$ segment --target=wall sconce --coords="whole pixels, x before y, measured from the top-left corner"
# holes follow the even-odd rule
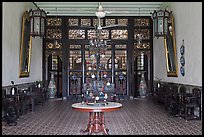
[[[31,32],[30,32],[32,37],[44,37],[45,35],[45,21],[46,15],[45,11],[39,9],[39,8],[36,10],[30,10],[29,12],[31,23]]]
[[[154,36],[158,37],[156,38],[162,37],[166,35],[168,30],[168,25],[167,25],[169,17],[171,16],[172,12],[172,11],[170,12],[165,9],[166,10],[157,10],[159,11],[154,10],[153,14],[152,12],[153,24]]]

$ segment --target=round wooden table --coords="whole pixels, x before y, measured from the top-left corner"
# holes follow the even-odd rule
[[[87,104],[77,103],[72,104],[72,108],[75,110],[77,110],[83,112],[89,112],[89,121],[85,130],[80,130],[83,132],[88,132],[89,135],[93,133],[93,132],[95,133],[102,132],[106,135],[108,135],[108,129],[106,129],[105,125],[105,121],[104,112],[108,112],[118,110],[122,107],[122,104],[117,102],[107,102],[106,104],[104,103],[91,103]]]

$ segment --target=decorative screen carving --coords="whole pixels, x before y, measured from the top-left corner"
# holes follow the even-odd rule
[[[106,21],[106,26],[113,25],[117,24],[116,23],[116,19],[106,19],[105,23]]]
[[[128,30],[111,30],[111,38],[114,39],[128,39]]]
[[[70,65],[70,69],[81,70],[82,68],[82,63],[81,50],[72,50],[71,52],[70,50],[70,55],[69,59]]]
[[[118,24],[121,25],[127,26],[128,24],[128,19],[118,19]]]
[[[68,19],[68,22],[69,26],[78,26],[79,20],[80,19],[75,19],[72,18]]]
[[[77,29],[72,29],[68,31],[68,35],[69,39],[85,39],[85,30]]]
[[[92,39],[95,38],[96,34],[96,30],[90,29],[92,30],[87,30],[87,37],[88,39]]]
[[[60,18],[48,18],[46,19],[47,25],[48,26],[62,26],[62,19]]]
[[[69,56],[67,61],[68,65],[67,69],[69,70],[68,79],[75,73],[81,82],[86,82],[91,76],[90,74],[97,72],[97,70],[89,70],[93,64],[89,64],[93,62],[90,57],[89,48],[90,50],[89,40],[96,37],[96,30],[95,26],[98,26],[98,19],[96,18],[82,16],[80,17],[64,17],[56,19],[55,17],[48,17],[46,20],[46,26],[47,24],[46,33],[47,33],[45,41],[46,56],[47,58],[47,54],[60,54],[62,59],[62,46],[63,42],[69,41],[67,45],[63,45],[69,47],[67,51]],[[118,78],[121,73],[125,75],[127,74],[127,48],[135,47],[132,50],[134,49],[133,56],[137,54],[150,51],[151,43],[152,42],[150,38],[151,30],[150,26],[151,24],[151,18],[146,18],[138,19],[138,17],[105,17],[100,21],[101,27],[106,26],[118,24],[120,26],[116,27],[104,28],[101,30],[101,34],[100,38],[107,40],[108,44],[106,48],[104,56],[100,56],[99,63],[100,70],[99,75],[105,74],[106,72],[108,78],[110,78],[110,82],[114,78],[114,82],[118,83]],[[138,39],[139,27],[142,34],[142,40],[140,45],[137,45]],[[111,66],[113,61],[115,62],[114,73]],[[124,93],[127,93],[126,85],[124,85]],[[58,42],[58,46],[54,44],[56,38]],[[85,68],[81,67],[84,65],[81,63],[85,63]],[[82,56],[85,56],[85,60],[83,60]],[[80,87],[79,94],[82,92]],[[128,36],[130,30],[131,35]],[[130,37],[132,41],[128,41]],[[113,55],[115,59],[112,61]],[[66,35],[62,37],[63,33]],[[116,89],[118,89],[117,84],[116,85]],[[94,63],[97,63],[96,59]],[[70,87],[72,84],[70,82]],[[98,75],[97,73],[94,75]],[[85,46],[85,48],[82,47]],[[72,88],[69,89],[72,90]]]
[[[61,49],[62,47],[62,43],[59,43],[58,41],[57,45],[54,43],[46,43],[46,49]]]
[[[81,26],[91,26],[91,19],[81,19]]]
[[[81,45],[70,45],[70,49],[81,49]]]
[[[146,40],[144,39],[149,40],[150,38],[150,30],[148,29],[140,29],[140,32],[139,31],[139,29],[135,29],[134,32],[134,39],[137,40],[139,39],[138,35],[139,33],[143,36],[142,37],[141,36],[142,40]]]
[[[115,49],[126,49],[127,47],[127,45],[115,45]]]
[[[136,18],[138,19],[134,19],[134,26],[149,26],[150,24],[150,23],[149,19],[142,19]]]
[[[99,22],[98,24],[98,19],[93,19],[93,26],[98,26]],[[99,19],[102,20],[100,22],[101,26],[104,26],[103,21],[103,19]]]
[[[116,69],[126,69],[127,63],[126,65],[127,59],[127,54],[126,50],[116,50],[115,53],[115,59],[118,60],[118,65],[114,67],[116,67]]]
[[[62,33],[61,29],[47,29],[46,32],[46,38],[49,39],[62,39]]]
[[[142,44],[138,45],[138,43],[134,43],[134,49],[150,49],[150,43],[148,42],[142,42]]]
[[[103,29],[101,32],[101,38],[104,39],[109,39],[109,30],[107,30]]]

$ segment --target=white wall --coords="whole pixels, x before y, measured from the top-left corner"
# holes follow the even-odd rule
[[[6,86],[11,84],[11,80],[12,80],[17,84],[32,82],[36,81],[37,80],[42,80],[42,39],[38,38],[32,39],[31,60],[30,76],[28,77],[23,78],[19,78],[19,62],[20,54],[19,56],[20,50],[21,29],[22,17],[23,13],[34,6],[31,2],[3,2],[3,8],[2,33],[2,86]]]
[[[162,81],[163,81],[186,84],[198,86],[202,86],[202,2],[172,2],[169,8],[169,10],[173,11],[174,18],[175,24],[175,29],[176,41],[177,49],[178,71],[178,77],[167,77],[166,67],[165,56],[164,43],[164,39],[162,38],[158,38],[160,39],[155,38],[153,39],[154,51],[154,76],[155,76],[162,79]],[[180,48],[182,44],[182,43],[183,38],[184,39],[185,51],[185,76],[183,77],[180,73],[180,56],[181,58],[180,52]]]

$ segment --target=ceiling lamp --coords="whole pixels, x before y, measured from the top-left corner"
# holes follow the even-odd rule
[[[165,9],[166,10],[157,10],[159,11],[154,10],[153,14],[152,12],[153,24],[154,36],[158,37],[157,38],[165,36],[167,33],[168,27],[167,22],[168,24],[168,20],[171,15],[172,12],[170,12]]]
[[[105,15],[106,13],[102,11],[99,11],[95,13],[98,18],[102,18],[106,16]]]
[[[98,8],[96,13],[95,14],[98,18],[102,18],[105,17],[106,13],[105,13],[101,4],[101,2],[99,2]]]
[[[32,8],[29,12],[30,17],[31,21],[31,36],[34,37],[41,37],[41,38],[45,36],[45,21],[46,15],[45,11],[39,9],[39,8],[36,10],[32,10]]]

